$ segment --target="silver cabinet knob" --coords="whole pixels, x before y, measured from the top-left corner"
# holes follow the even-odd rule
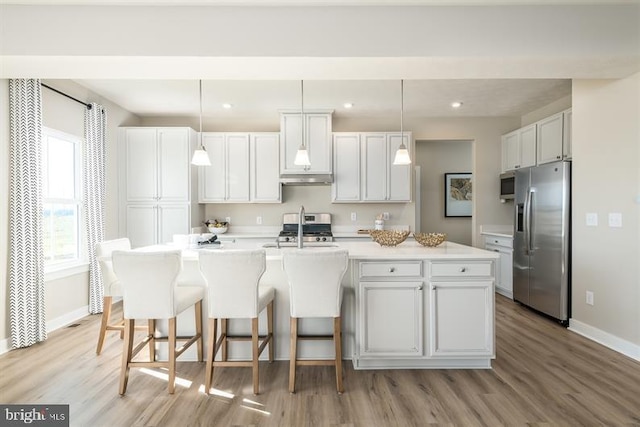
[[[390,267],[389,270],[390,273],[394,273],[395,271],[395,267]]]
[[[462,273],[466,272],[466,267],[461,267],[460,270],[460,272],[464,272]]]

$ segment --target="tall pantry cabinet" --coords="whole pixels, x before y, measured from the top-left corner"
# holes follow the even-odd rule
[[[193,129],[181,127],[128,127],[119,129],[119,179],[120,207],[119,216],[120,234],[128,237],[134,247],[170,242],[174,234],[188,234],[193,224],[200,225],[201,213],[195,202],[197,198],[196,190],[197,170],[190,163],[190,158],[197,140],[197,134]]]

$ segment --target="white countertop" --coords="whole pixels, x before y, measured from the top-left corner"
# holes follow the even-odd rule
[[[496,259],[500,255],[494,252],[450,242],[445,242],[436,247],[424,247],[412,239],[408,239],[397,247],[383,247],[372,241],[358,241],[334,242],[329,246],[316,246],[309,244],[305,246],[308,250],[321,250],[343,248],[348,250],[350,259],[369,259],[373,260],[398,259]],[[263,248],[263,244],[272,242],[261,242],[237,240],[233,242],[222,242],[221,246],[207,246],[197,249],[188,249],[183,252],[184,260],[195,259],[199,250],[251,249]],[[268,247],[266,248],[267,259],[280,259],[283,251],[293,249],[297,247],[284,247],[278,248]],[[173,247],[170,245],[155,247],[159,249]]]
[[[480,230],[480,234],[483,235],[500,237],[513,238],[513,226],[507,225],[481,225]]]

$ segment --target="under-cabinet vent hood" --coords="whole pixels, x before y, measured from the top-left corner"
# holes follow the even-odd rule
[[[333,181],[333,176],[329,174],[284,174],[280,176],[280,182],[284,185],[330,185]]]

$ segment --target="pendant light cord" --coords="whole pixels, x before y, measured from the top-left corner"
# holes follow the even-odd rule
[[[304,80],[301,80],[301,129],[302,135],[301,146],[306,148],[305,143],[305,128],[304,107]]]
[[[401,145],[404,145],[403,132],[403,119],[404,101],[404,92],[403,88],[404,86],[404,82],[401,78],[401,136]]]
[[[203,148],[202,135],[202,81],[200,78],[199,83],[199,131],[200,147]]]

